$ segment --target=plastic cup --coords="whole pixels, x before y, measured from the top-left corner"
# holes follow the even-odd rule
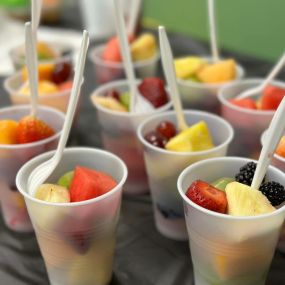
[[[52,41],[46,41],[46,40],[42,42],[45,42],[57,55],[57,57],[53,59],[47,60],[39,60],[39,64],[54,64],[60,61],[66,61],[71,60],[70,58],[72,55],[74,51],[74,46],[73,46],[69,44]],[[25,56],[25,47],[23,43],[22,45],[12,48],[9,53],[11,60],[15,70],[19,70],[25,66],[26,65]]]
[[[104,108],[96,103],[95,106],[101,130],[102,141],[105,149],[114,153],[124,160],[128,168],[129,173],[124,192],[126,194],[141,194],[149,192],[149,188],[148,184],[143,155],[143,148],[139,142],[136,133],[138,126],[147,118],[154,114],[168,110],[172,104],[170,100],[167,104],[148,113],[138,114],[119,112]],[[95,90],[90,97],[103,96],[110,90],[115,89],[121,93],[129,91],[126,79],[105,84]]]
[[[4,87],[6,91],[9,95],[11,101],[13,105],[30,104],[30,95],[21,94],[19,91],[24,83],[21,72],[17,72],[17,73],[7,78],[4,82]],[[41,105],[49,106],[57,109],[65,113],[67,110],[68,103],[70,97],[71,89],[72,88],[60,91],[50,94],[40,94],[38,98],[38,103]]]
[[[116,229],[118,222],[120,210],[122,192],[122,188],[127,176],[127,169],[123,161],[114,155],[105,151],[89,148],[66,148],[61,161],[53,173],[49,178],[48,183],[55,183],[62,174],[75,168],[75,166],[80,165],[101,171],[110,175],[117,181],[118,185],[107,193],[96,198],[80,202],[70,203],[50,203],[36,199],[33,196],[29,191],[27,184],[28,177],[34,168],[44,162],[52,156],[54,152],[46,153],[35,158],[24,165],[17,174],[16,182],[19,190],[24,197],[32,222],[44,261],[48,272],[49,280],[52,285],[107,285],[112,277],[112,268],[116,237]]]
[[[7,227],[14,231],[21,232],[29,232],[33,230],[25,205],[23,198],[17,190],[15,184],[15,180],[17,172],[28,160],[42,153],[56,148],[64,121],[65,115],[55,109],[47,107],[39,107],[38,113],[38,117],[44,121],[55,130],[55,135],[43,140],[31,143],[8,145],[0,144],[0,196],[3,217]],[[0,109],[0,120],[7,119],[19,120],[30,113],[31,107],[22,105],[24,106],[16,106]]]
[[[96,82],[98,84],[102,84],[117,80],[126,78],[124,68],[122,62],[109,62],[102,59],[102,53],[106,45],[99,45],[92,49],[89,54],[89,58],[94,66]],[[142,79],[148,77],[152,77],[156,75],[158,64],[160,57],[159,51],[151,58],[143,61],[138,61],[133,63],[134,69],[137,77]]]
[[[285,158],[275,153],[272,157],[271,164],[278,168],[285,173]],[[277,247],[281,252],[285,253],[285,223],[282,228],[279,241]],[[263,145],[267,132],[267,130],[262,134],[261,139],[261,144]]]
[[[280,230],[284,220],[285,214],[285,206],[272,213],[257,216],[239,217],[221,214],[213,212],[199,206],[191,201],[185,194],[190,184],[195,180],[200,179],[209,183],[221,177],[233,177],[238,171],[240,167],[250,161],[249,159],[236,157],[224,157],[204,160],[187,167],[180,175],[178,179],[178,190],[183,200],[187,229],[189,235],[191,255],[194,268],[195,285],[231,284],[232,285],[264,285],[274,253]],[[273,180],[285,185],[285,174],[271,165],[266,173],[269,180]]]
[[[275,111],[253,110],[236,106],[230,103],[229,100],[237,97],[242,92],[246,90],[259,85],[263,79],[246,79],[241,81],[232,83],[225,86],[219,91],[218,98],[222,106],[221,112],[222,116],[234,127],[235,135],[235,144],[232,145],[229,151],[230,155],[234,155],[248,157],[257,158],[260,152],[261,148],[260,138],[263,131],[269,126]],[[270,84],[285,88],[285,83],[278,81],[274,81]]]
[[[230,82],[234,82],[238,81],[243,78],[245,74],[245,70],[241,65],[237,64],[236,72],[237,76],[235,80],[230,81],[222,83],[206,83],[196,82],[189,80],[177,79],[178,86],[181,97],[182,102],[184,109],[195,109],[207,111],[218,114],[220,113],[220,103],[217,97],[219,90],[224,86]],[[205,57],[204,59],[209,62],[211,62],[211,58]]]
[[[176,124],[176,117],[174,111],[166,112],[153,116],[142,123],[138,129],[138,137],[144,148],[144,155],[153,204],[155,222],[157,230],[165,236],[177,240],[188,240],[185,222],[182,202],[176,187],[178,176],[184,168],[193,163],[210,157],[225,156],[227,152],[228,146],[232,140],[233,136],[233,129],[225,120],[215,115],[205,112],[188,110],[184,112],[187,123],[190,126],[202,120],[206,122],[212,135],[215,147],[209,150],[196,152],[179,152],[171,151],[155,147],[149,143],[144,139],[144,135],[150,131],[154,130],[159,123],[163,121],[169,121]]]

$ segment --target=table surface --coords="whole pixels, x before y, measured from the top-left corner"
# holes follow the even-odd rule
[[[155,228],[151,203],[149,195],[130,198],[123,197],[122,210],[118,228],[113,279],[111,285],[132,285],[136,284],[149,285],[185,285],[193,284],[193,274],[188,243],[172,241],[159,234]],[[45,285],[49,284],[43,261],[34,234],[17,234],[6,228],[0,215],[0,285]],[[85,73],[85,81],[82,91],[82,102],[78,124],[72,131],[68,145],[77,145],[97,147],[101,147],[100,132],[96,117],[96,112],[89,100],[89,96],[96,86],[94,84],[94,75],[91,62],[87,61]],[[190,54],[207,54],[209,50],[207,45],[182,36],[170,34],[170,39],[175,55]],[[247,76],[262,77],[270,70],[271,65],[245,56],[235,55],[238,61],[246,68]],[[268,277],[267,285],[279,285],[284,284],[285,276],[285,257],[276,252]],[[61,26],[79,29],[81,25],[77,17],[72,17],[76,10],[72,10],[64,16]],[[9,105],[9,100],[2,87],[3,77],[0,81],[0,107]],[[223,51],[223,57],[229,54]]]

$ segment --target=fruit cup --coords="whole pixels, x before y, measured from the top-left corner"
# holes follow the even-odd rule
[[[114,153],[124,160],[129,170],[128,179],[123,193],[130,194],[140,194],[147,193],[149,189],[143,155],[143,149],[139,142],[136,133],[137,128],[141,122],[150,116],[156,113],[162,112],[169,109],[172,104],[170,100],[168,103],[159,108],[155,109],[148,113],[140,114],[136,114],[124,112],[119,112],[104,108],[98,104],[95,103],[97,114],[101,128],[101,133],[103,144],[105,149]],[[104,96],[109,90],[117,90],[121,93],[128,91],[128,86],[126,80],[122,80],[105,84],[96,89],[91,96],[91,98],[98,96]]]
[[[156,147],[149,143],[144,137],[149,132],[153,130],[160,122],[167,121],[177,124],[174,111],[166,112],[153,116],[142,123],[138,129],[138,137],[144,148],[144,155],[153,204],[155,221],[158,231],[167,237],[177,240],[187,240],[188,237],[186,229],[182,202],[177,191],[176,185],[178,176],[185,167],[193,163],[210,157],[225,156],[227,152],[228,146],[232,140],[233,136],[233,129],[225,120],[215,115],[206,112],[188,110],[184,112],[187,123],[190,126],[202,120],[205,121],[213,138],[214,148],[202,151],[192,152],[180,152],[172,151]]]
[[[285,173],[285,157],[282,156],[275,153],[272,158],[272,165],[273,165],[278,168]],[[280,235],[280,239],[277,247],[281,252],[285,253],[285,224],[282,228],[281,234]],[[267,132],[266,130],[262,135],[261,138],[261,144],[263,145]],[[283,147],[284,149],[284,146]]]
[[[101,45],[92,49],[89,54],[89,57],[94,66],[96,82],[97,84],[101,84],[125,78],[125,73],[124,68],[122,62],[109,62],[102,59],[102,53],[106,45]],[[152,58],[145,60],[134,62],[133,65],[137,77],[140,78],[152,77],[156,75],[158,63],[160,58],[159,52],[157,52]]]
[[[229,82],[222,83],[205,83],[197,82],[190,80],[184,80],[178,78],[177,80],[179,91],[181,95],[181,98],[184,109],[195,109],[207,111],[218,114],[220,113],[220,104],[217,97],[219,90],[224,86],[229,83]],[[235,82],[243,78],[245,73],[244,68],[237,63],[236,70],[236,79],[230,82]],[[204,59],[209,62],[211,58],[205,57]]]
[[[257,110],[247,109],[232,104],[228,101],[235,98],[244,91],[257,86],[261,84],[262,79],[247,79],[231,83],[223,87],[218,94],[218,98],[221,104],[221,115],[234,127],[235,135],[235,144],[232,145],[229,151],[230,155],[234,155],[248,157],[257,158],[261,149],[260,137],[262,133],[269,125],[273,116],[275,111],[267,110]],[[285,84],[279,81],[274,81],[270,84],[284,88]]]
[[[0,182],[1,188],[0,197],[2,208],[2,213],[7,227],[18,232],[27,232],[32,231],[32,227],[22,196],[19,194],[15,185],[15,179],[17,171],[21,168],[22,165],[32,158],[42,153],[56,148],[64,121],[64,115],[55,109],[47,107],[39,107],[38,113],[40,118],[55,130],[55,134],[52,136],[46,139],[31,143],[21,144],[13,144],[9,145],[5,144],[0,144]],[[30,113],[31,107],[24,105],[22,106],[16,106],[0,109],[0,120],[6,119],[19,120]]]
[[[64,150],[63,156],[59,164],[53,173],[49,178],[48,183],[55,183],[61,175],[73,169],[78,165],[104,172],[112,176],[118,182],[117,186],[107,193],[98,197],[81,202],[65,203],[51,203],[36,199],[29,191],[27,184],[28,178],[34,168],[44,162],[52,156],[54,152],[46,153],[35,158],[24,165],[17,174],[16,182],[19,190],[24,197],[36,234],[40,249],[45,262],[49,278],[50,284],[87,285],[108,285],[112,275],[112,267],[114,254],[116,235],[116,229],[118,222],[120,210],[122,192],[122,188],[127,176],[127,169],[124,163],[116,156],[106,151],[89,148],[68,148]]]
[[[40,105],[44,105],[48,106],[53,107],[63,112],[66,112],[72,86],[72,80],[67,80],[66,83],[62,83],[57,85],[57,90],[53,91],[49,91],[50,87],[42,87],[46,89],[39,88],[39,96],[38,100]],[[24,72],[21,71],[7,78],[4,82],[4,87],[8,94],[13,105],[26,104],[30,104],[30,97],[29,93],[25,89],[23,92],[23,85],[27,84],[23,76]],[[43,76],[45,76],[45,70],[49,70],[50,66],[58,64],[62,64],[66,63],[72,66],[70,57],[66,57],[56,61],[51,64],[50,63],[42,64],[48,67],[44,69]]]
[[[221,177],[233,177],[238,171],[240,167],[246,164],[249,160],[245,158],[233,157],[225,157],[223,158],[213,158],[198,162],[186,168],[180,175],[178,179],[178,190],[183,200],[187,229],[189,237],[192,260],[194,268],[194,277],[196,285],[230,284],[233,285],[264,285],[269,268],[272,260],[282,224],[285,216],[285,206],[271,213],[255,216],[244,217],[232,216],[211,211],[201,207],[189,199],[185,194],[190,184],[195,180],[200,179],[209,183]],[[273,180],[285,185],[285,174],[273,166],[269,166],[267,173],[268,180]]]

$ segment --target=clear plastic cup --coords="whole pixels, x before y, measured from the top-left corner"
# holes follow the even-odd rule
[[[246,90],[259,85],[263,79],[246,79],[238,82],[231,83],[223,87],[218,94],[218,98],[221,104],[221,115],[234,127],[235,135],[235,143],[230,147],[229,154],[246,157],[258,158],[261,148],[260,138],[262,133],[269,125],[274,114],[274,111],[255,110],[247,109],[232,104],[228,101],[237,97],[242,92]],[[285,83],[278,81],[274,81],[270,84],[284,88],[285,88]]]
[[[271,164],[278,168],[285,173],[285,158],[275,153],[272,157]],[[285,253],[285,224],[284,224],[281,231],[279,242],[277,246],[277,247],[281,252]],[[261,144],[263,145],[267,132],[267,130],[262,134],[261,139]]]
[[[46,153],[35,158],[24,165],[17,174],[16,182],[19,190],[24,197],[32,222],[44,261],[48,272],[49,280],[52,285],[108,285],[112,275],[112,268],[116,237],[116,230],[119,218],[123,184],[127,177],[127,169],[123,161],[116,156],[106,151],[89,148],[78,148],[66,148],[59,164],[48,180],[49,183],[55,183],[62,174],[73,169],[78,165],[80,165],[104,172],[110,175],[117,181],[118,185],[107,193],[96,198],[80,202],[68,203],[50,203],[35,199],[27,186],[27,181],[30,174],[34,168],[44,162],[52,156],[54,152]]]
[[[257,216],[245,217],[239,217],[221,214],[203,208],[192,202],[185,194],[190,184],[195,180],[200,179],[209,183],[221,177],[233,177],[238,171],[240,167],[250,161],[249,159],[236,157],[225,157],[221,158],[213,158],[198,162],[186,168],[180,175],[178,179],[178,190],[183,200],[187,229],[189,235],[191,256],[194,267],[194,276],[196,285],[230,284],[231,285],[264,285],[268,273],[285,215],[285,206],[271,213]],[[269,166],[267,173],[268,180],[273,180],[285,185],[285,174],[273,166]]]
[[[23,199],[15,185],[15,179],[17,171],[30,159],[42,153],[56,148],[64,121],[65,115],[55,109],[41,106],[38,111],[38,117],[44,121],[55,130],[55,134],[49,138],[39,141],[33,143],[8,145],[0,144],[0,196],[3,218],[8,228],[18,232],[29,232],[33,230]],[[19,120],[30,113],[31,107],[22,105],[24,106],[16,106],[0,109],[0,120],[7,119]]]
[[[182,102],[184,109],[196,109],[201,110],[208,111],[212,113],[220,114],[220,103],[217,97],[219,90],[224,86],[230,82],[234,82],[238,81],[243,78],[245,74],[245,70],[241,65],[237,64],[237,70],[236,68],[237,75],[236,79],[228,82],[220,83],[206,83],[196,82],[189,80],[177,79],[178,86],[181,97]],[[209,62],[210,58],[208,57],[203,58]]]
[[[125,186],[124,193],[132,195],[135,194],[141,194],[149,192],[149,188],[143,154],[143,149],[137,137],[136,132],[139,125],[142,122],[147,118],[154,114],[168,110],[172,105],[171,100],[167,104],[148,113],[140,114],[127,113],[114,111],[105,108],[96,103],[95,106],[101,130],[102,141],[105,149],[114,153],[124,160],[128,168],[129,172],[128,178]],[[91,96],[91,98],[98,96],[103,96],[110,90],[116,89],[121,93],[128,91],[128,86],[126,80],[122,80],[105,84],[96,89]]]
[[[102,84],[107,83],[115,80],[124,79],[125,75],[124,67],[122,62],[109,62],[102,59],[102,53],[106,45],[100,45],[92,49],[89,54],[89,58],[94,65],[96,84]],[[143,61],[138,61],[133,64],[134,68],[137,78],[143,78],[156,76],[158,64],[160,57],[159,51],[158,50],[154,57]]]
[[[190,126],[202,120],[206,122],[212,135],[215,147],[209,150],[196,152],[179,152],[171,151],[155,147],[149,143],[144,139],[144,135],[150,131],[154,130],[159,123],[163,121],[170,121],[176,125],[176,117],[174,111],[166,112],[153,116],[142,123],[138,129],[138,137],[144,148],[144,155],[153,204],[156,227],[160,233],[167,237],[177,240],[188,240],[185,222],[182,202],[176,187],[178,176],[184,168],[193,163],[210,157],[225,156],[229,145],[233,138],[233,129],[225,120],[215,115],[205,112],[188,110],[184,112],[187,123]]]
[[[66,61],[71,60],[70,57],[72,57],[74,52],[74,46],[69,44],[52,41],[45,41],[47,40],[41,42],[44,42],[54,51],[56,55],[56,59],[44,60],[39,60],[40,65],[41,64],[54,64],[60,61]],[[9,53],[11,60],[15,70],[19,70],[25,66],[26,65],[25,56],[25,47],[23,43],[22,45],[12,48]]]
[[[7,78],[4,82],[4,87],[6,91],[9,95],[11,101],[13,105],[30,104],[30,95],[20,94],[19,90],[24,83],[21,72],[19,72]],[[39,104],[52,107],[57,109],[65,113],[66,112],[71,92],[71,89],[59,91],[51,94],[43,94],[39,95],[38,100]]]

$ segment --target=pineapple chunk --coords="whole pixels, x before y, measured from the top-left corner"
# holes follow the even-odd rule
[[[93,96],[92,99],[93,104],[97,104],[101,105],[101,106],[114,111],[125,112],[127,112],[127,108],[118,101],[115,99],[111,97],[101,97]]]
[[[197,74],[197,78],[204,83],[220,83],[232,80],[236,78],[236,64],[234,60],[233,59],[229,59],[227,60],[219,61],[219,62],[212,64],[209,65],[200,70]]]
[[[155,37],[151,34],[150,33],[146,33],[142,35],[131,44],[131,52],[132,58],[134,61],[138,61],[145,60],[151,58],[156,54],[157,46]]]
[[[169,140],[165,147],[168,150],[181,152],[200,151],[209,149],[214,147],[210,133],[206,124],[204,121],[201,121],[187,129],[183,131],[174,137]]]
[[[70,197],[69,190],[66,188],[58,185],[50,184],[42,184],[37,190],[36,195],[35,193],[35,198],[48,202],[57,203],[66,203],[70,202]]]
[[[263,195],[261,191],[252,188],[246,185],[242,184],[238,182],[232,182],[227,185],[225,190],[226,192],[228,203],[228,214],[234,216],[254,216],[273,212],[275,209],[271,204],[267,198]]]
[[[207,64],[206,61],[201,58],[197,57],[193,57],[189,56],[189,57],[180,58],[175,60],[174,63],[176,74],[177,78],[184,79],[188,79],[195,75],[199,70]]]

